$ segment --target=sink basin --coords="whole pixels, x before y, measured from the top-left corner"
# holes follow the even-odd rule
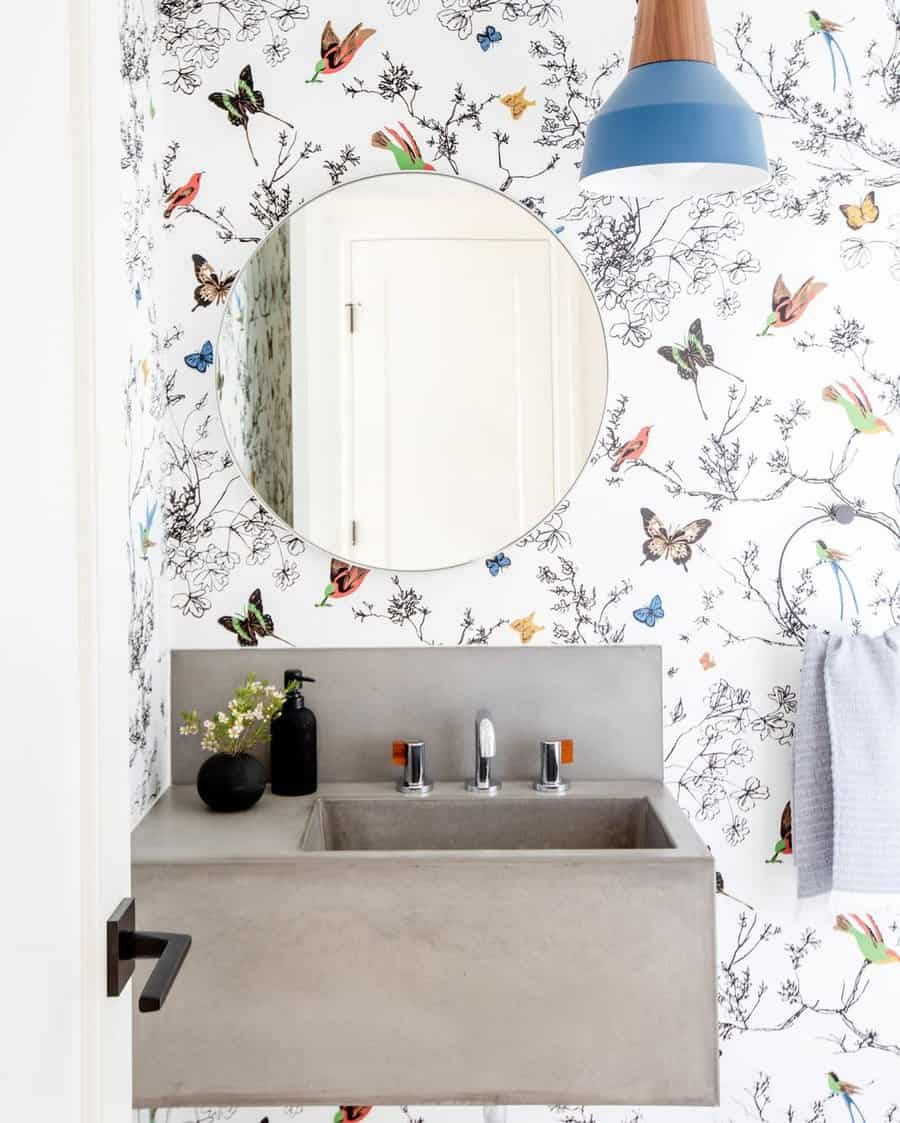
[[[303,851],[383,851],[598,850],[673,849],[673,844],[646,798],[599,799],[570,797],[516,798],[497,799],[463,796],[439,799],[318,799],[312,809],[301,844]]]

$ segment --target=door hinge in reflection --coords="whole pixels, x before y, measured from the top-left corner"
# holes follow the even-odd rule
[[[349,302],[346,306],[348,313],[348,322],[349,332],[352,334],[356,332],[357,318],[357,311],[358,305]]]
[[[357,528],[357,521],[352,519],[351,524],[351,545],[356,546],[358,541]]]

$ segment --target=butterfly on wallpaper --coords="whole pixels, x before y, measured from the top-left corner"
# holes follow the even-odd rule
[[[333,1123],[357,1123],[368,1116],[372,1109],[372,1105],[341,1105],[335,1115]]]
[[[502,41],[503,37],[501,33],[492,25],[487,25],[484,32],[477,34],[476,39],[483,52],[487,52],[493,45]]]
[[[516,619],[510,623],[510,627],[519,634],[520,641],[524,644],[529,643],[539,631],[545,630],[543,626],[539,625],[534,622],[534,617],[535,613],[533,610],[528,616]]]
[[[184,361],[188,367],[204,374],[213,361],[213,346],[210,340],[206,340],[202,345],[199,351],[189,354],[184,357]]]
[[[227,113],[228,119],[232,126],[243,128],[249,150],[254,164],[259,165],[250,140],[248,127],[250,118],[257,114],[267,116],[293,129],[290,123],[266,110],[263,92],[254,86],[251,67],[248,63],[240,72],[235,90],[210,93],[208,100],[213,104]]]
[[[870,191],[859,206],[851,205],[842,205],[838,208],[844,216],[848,226],[853,230],[860,230],[865,224],[874,224],[879,218],[880,210],[875,201],[875,191]]]
[[[504,552],[499,552],[495,557],[486,559],[485,564],[492,577],[497,577],[503,569],[511,566],[511,560]]]
[[[535,106],[536,102],[525,98],[525,85],[520,90],[510,93],[504,95],[500,98],[500,102],[509,109],[514,120],[519,120],[527,108]]]
[[[674,365],[680,378],[693,383],[697,400],[704,418],[708,419],[700,394],[698,379],[700,370],[711,368],[743,382],[739,376],[732,374],[716,364],[714,350],[704,339],[701,320],[697,317],[688,328],[687,338],[681,343],[660,347],[657,353],[668,362]]]
[[[274,633],[274,619],[264,611],[261,592],[258,587],[251,593],[243,616],[238,614],[218,617],[218,623],[228,631],[236,636],[241,647],[257,647],[259,638],[271,637],[289,643]]]
[[[704,671],[708,671],[715,668],[716,664],[715,660],[709,652],[705,652],[699,657],[699,662]]]
[[[649,561],[655,562],[661,559],[671,559],[673,563],[687,570],[687,564],[693,555],[692,546],[704,536],[712,524],[709,519],[698,519],[671,533],[665,528],[656,514],[647,508],[640,508],[646,538],[642,547],[644,558],[642,565]]]
[[[231,272],[220,278],[206,259],[201,254],[192,254],[195,275],[198,283],[194,290],[195,305],[191,311],[223,303],[236,276],[236,272]]]
[[[633,613],[634,619],[650,628],[654,628],[657,622],[665,617],[665,612],[662,605],[662,601],[660,595],[654,595],[648,606],[637,608]]]

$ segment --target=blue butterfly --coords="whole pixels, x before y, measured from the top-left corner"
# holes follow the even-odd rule
[[[483,33],[478,33],[476,37],[481,49],[485,52],[489,50],[493,44],[500,42],[504,36],[492,25],[488,25]]]
[[[487,559],[485,563],[492,577],[498,576],[503,568],[511,566],[511,559],[505,553],[501,552],[494,557]]]
[[[204,373],[213,361],[213,346],[210,340],[206,340],[201,347],[200,351],[186,355],[184,360],[188,367],[197,370],[200,374]]]
[[[665,615],[662,605],[661,599],[659,595],[655,595],[648,606],[639,608],[633,612],[634,618],[639,622],[651,628],[655,627],[657,621],[663,619]]]

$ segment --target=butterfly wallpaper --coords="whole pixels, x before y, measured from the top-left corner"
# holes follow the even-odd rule
[[[688,1118],[733,1123],[825,1123],[845,1117],[848,1094],[867,1123],[900,1123],[900,963],[900,901],[860,899],[845,913],[797,912],[790,834],[791,746],[804,633],[812,625],[878,632],[900,621],[900,369],[896,339],[900,288],[900,10],[894,0],[864,0],[817,13],[775,0],[710,0],[719,65],[764,118],[773,178],[752,193],[664,200],[582,197],[577,174],[586,124],[626,71],[635,4],[596,5],[557,0],[121,0],[124,273],[133,310],[123,398],[132,469],[127,484],[132,606],[129,652],[133,691],[128,742],[134,818],[144,814],[168,782],[167,658],[172,647],[239,649],[242,632],[258,646],[659,643],[664,651],[666,782],[717,858],[721,1104],[715,1111],[560,1105],[511,1109],[510,1119],[546,1123],[671,1123]],[[607,414],[588,466],[570,495],[532,532],[448,573],[400,574],[351,568],[300,540],[236,472],[221,431],[204,343],[217,348],[225,291],[264,235],[297,205],[332,186],[395,167],[464,175],[525,204],[566,243],[595,290],[610,342]],[[279,1123],[302,1113],[289,1108],[219,1108],[159,1111],[166,1123]],[[481,1120],[480,1108],[374,1107],[370,1118],[388,1123]],[[279,327],[259,324],[256,345],[277,350]],[[252,439],[254,423],[238,409],[227,421]],[[332,1120],[337,1104],[302,1111],[304,1117]],[[258,471],[285,471],[261,448]]]

